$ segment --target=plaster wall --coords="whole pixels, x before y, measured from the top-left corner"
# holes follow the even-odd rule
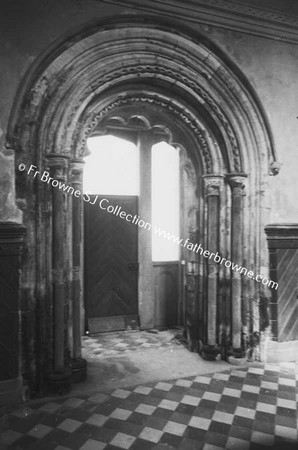
[[[277,161],[281,163],[281,169],[278,176],[269,178],[268,187],[269,203],[271,207],[267,222],[272,223],[298,222],[298,205],[297,201],[298,189],[298,180],[297,176],[298,162],[297,144],[298,140],[298,87],[297,68],[298,47],[294,44],[289,44],[227,30],[222,30],[206,26],[200,26],[198,30],[205,34],[220,47],[243,72],[255,90],[263,106],[271,127],[276,147],[276,153]]]
[[[182,22],[183,26],[189,26],[205,35],[224,51],[246,76],[254,88],[268,116],[276,145],[277,159],[282,165],[280,174],[276,177],[270,177],[265,195],[269,195],[268,202],[272,208],[268,216],[268,223],[297,222],[298,206],[296,199],[298,192],[298,180],[296,172],[298,167],[298,154],[296,147],[298,136],[297,117],[298,89],[297,66],[298,46],[237,32],[225,30],[205,25],[195,25]],[[49,1],[41,0],[0,0],[0,37],[2,44],[0,55],[0,91],[1,95],[0,130],[0,146],[4,148],[8,122],[11,109],[24,75],[36,58],[57,40],[61,41],[71,33],[84,27],[91,21],[101,20],[106,16],[138,13],[135,10],[109,5],[99,0],[53,0]],[[21,221],[21,215],[13,203],[14,192],[12,175],[13,163],[11,155],[1,155],[1,171],[2,189],[0,215],[0,220],[10,220]]]

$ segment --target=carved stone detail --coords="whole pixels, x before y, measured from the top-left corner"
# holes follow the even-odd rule
[[[29,94],[29,99],[32,106],[38,106],[41,100],[42,96],[44,96],[48,87],[48,82],[47,78],[43,76],[39,79],[31,90]]]
[[[211,152],[205,137],[205,132],[196,122],[193,118],[184,111],[180,111],[179,109],[169,102],[155,98],[145,97],[136,97],[127,97],[116,100],[107,106],[94,116],[87,126],[84,129],[83,136],[79,150],[79,157],[84,156],[87,138],[103,119],[112,111],[122,106],[141,103],[142,104],[146,103],[165,108],[166,109],[180,118],[194,133],[200,143],[206,168],[206,173],[212,173],[212,161]]]
[[[205,188],[205,192],[206,196],[214,195],[219,196],[222,183],[222,176],[218,176],[215,175],[213,176],[204,177]]]
[[[227,134],[233,154],[233,169],[237,172],[241,171],[241,164],[239,146],[235,135],[229,122],[215,101],[203,88],[199,86],[197,80],[192,80],[187,76],[182,73],[178,73],[163,67],[151,65],[138,65],[140,66],[125,67],[101,76],[97,83],[93,83],[92,90],[90,85],[85,89],[75,108],[79,108],[83,100],[89,94],[100,86],[104,84],[128,75],[132,76],[137,75],[138,77],[148,75],[153,75],[166,76],[179,82],[191,89],[205,101],[221,123]],[[83,155],[87,138],[90,133],[105,116],[114,108],[123,104],[126,99],[121,99],[114,102],[114,104],[105,107],[100,113],[96,114],[85,128],[83,137],[81,142],[79,155]],[[180,118],[190,126],[192,122],[188,123],[189,119],[184,112],[179,112]],[[163,101],[151,98],[148,102],[158,102],[163,103]],[[71,116],[75,114],[72,108]],[[67,133],[67,126],[65,129],[65,137]],[[173,113],[177,111],[173,107]],[[165,106],[169,108],[170,104]],[[203,138],[199,135],[200,140]],[[146,101],[146,98],[141,101]],[[70,122],[68,118],[67,123]]]
[[[69,158],[67,155],[52,154],[48,154],[47,157],[47,162],[51,172],[52,177],[55,179],[62,181],[66,181],[67,177],[68,166]]]
[[[270,170],[269,174],[270,176],[274,176],[278,175],[281,168],[281,166],[282,164],[276,161],[275,161],[270,164]]]
[[[116,84],[131,82],[136,78],[143,79],[163,78],[172,85],[180,85],[181,89],[193,93],[199,102],[214,115],[215,121],[221,124],[221,129],[225,134],[224,139],[227,145],[230,170],[236,172],[243,170],[237,133],[238,126],[229,120],[229,116],[224,109],[224,103],[218,97],[214,88],[211,74],[215,75],[214,64],[218,65],[216,72],[216,78],[223,81],[225,77],[231,79],[230,90],[242,92],[242,86],[236,75],[221,61],[219,57],[194,38],[193,48],[195,53],[195,46],[210,53],[210,61],[205,64],[198,52],[197,66],[188,63],[187,47],[181,42],[177,56],[172,62],[181,63],[181,57],[186,63],[182,70],[175,69],[175,65],[165,61],[166,67],[156,64],[140,63],[129,65],[110,71],[116,65],[117,57],[116,53],[111,57],[115,64],[100,66],[98,71],[93,71],[82,87],[76,75],[76,61],[79,56],[74,53],[73,64],[64,65],[62,56],[57,67],[48,71],[44,70],[41,75],[37,76],[30,90],[26,91],[22,102],[23,108],[17,108],[13,115],[7,142],[9,146],[15,144],[17,150],[24,150],[30,146],[34,149],[41,145],[45,153],[56,152],[67,152],[78,155],[76,151],[79,144],[81,155],[85,145],[84,136],[81,144],[83,128],[92,130],[93,126],[89,124],[88,113],[83,113],[83,105],[87,105],[86,112],[106,90]],[[156,31],[156,39],[147,40],[148,48],[156,46],[159,42],[160,34],[165,33],[166,27],[157,25],[153,20],[146,18],[145,22],[142,18],[136,21],[132,19],[125,25],[121,24],[121,27],[130,27],[131,21],[149,30],[151,34]],[[174,53],[177,43],[172,28],[167,30],[170,36],[166,41],[168,46]],[[94,45],[91,52],[101,52],[102,48],[99,40],[101,30],[94,32]],[[119,24],[115,23],[101,29],[113,33]],[[250,105],[252,101],[243,89],[243,95],[247,100],[247,108],[254,114]],[[91,63],[86,54],[86,72]],[[61,109],[62,97],[67,105],[66,109]],[[274,146],[269,138],[271,151],[274,159]],[[64,47],[60,49],[60,55],[68,51]],[[183,38],[192,38],[180,32]],[[226,92],[228,89],[226,84],[222,83]],[[226,2],[226,11],[231,6]],[[258,125],[263,126],[263,117]],[[185,109],[181,107],[182,112],[187,111],[187,104]],[[90,34],[85,39],[93,39]],[[204,172],[212,173],[212,168]],[[197,3],[207,4],[205,0]],[[237,109],[230,114],[237,114]],[[206,86],[206,79],[210,81]]]
[[[237,174],[228,174],[227,177],[229,183],[232,189],[232,195],[237,197],[238,196],[245,196],[245,182],[247,175],[245,174],[241,174],[241,176]]]

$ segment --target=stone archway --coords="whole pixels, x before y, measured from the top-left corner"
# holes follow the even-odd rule
[[[27,255],[22,274],[22,295],[27,301],[30,320],[36,327],[23,327],[29,347],[26,355],[32,362],[24,361],[24,372],[28,374],[31,387],[43,391],[47,380],[59,372],[67,381],[71,364],[80,366],[80,347],[82,300],[81,212],[82,198],[73,194],[81,189],[81,178],[87,138],[100,124],[131,106],[159,114],[166,129],[169,121],[176,126],[172,142],[182,142],[193,163],[203,195],[200,203],[198,225],[206,249],[217,252],[257,273],[268,265],[264,229],[268,205],[264,204],[262,193],[266,188],[269,166],[275,159],[273,142],[261,105],[245,78],[222,53],[203,37],[165,23],[157,23],[155,18],[123,17],[104,24],[95,24],[58,46],[35,65],[28,77],[12,111],[7,145],[16,152],[16,163],[36,167],[30,171],[18,172],[16,183],[18,200],[23,209],[24,222],[28,229],[27,242]],[[199,313],[205,327],[201,339],[207,351],[223,343],[221,336],[226,335],[225,342],[237,353],[242,348],[243,336],[258,330],[258,304],[263,286],[252,282],[227,268],[209,262],[200,266],[201,285],[188,293],[193,310],[191,325],[195,324]],[[60,181],[74,190],[71,195],[58,188]],[[36,171],[48,173],[48,179],[38,180],[39,175],[32,176]],[[148,130],[157,124],[148,121]],[[50,175],[58,184],[48,182]],[[205,299],[198,304],[198,295]]]

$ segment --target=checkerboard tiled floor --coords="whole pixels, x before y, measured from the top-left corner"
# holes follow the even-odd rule
[[[141,351],[149,349],[155,349],[169,347],[181,347],[181,342],[176,338],[182,332],[178,329],[168,329],[168,330],[152,332],[146,331],[136,330],[102,333],[96,335],[84,336],[82,339],[83,353],[83,357],[88,358],[96,358],[116,356],[126,354],[130,352]]]
[[[298,448],[297,422],[298,394],[298,365],[292,364],[275,365],[251,366],[247,368],[238,368],[212,374],[164,382],[153,383],[142,386],[115,390],[109,393],[95,393],[90,396],[82,396],[63,398],[45,403],[31,404],[13,412],[7,417],[7,427],[2,431],[0,449],[27,450],[117,450],[121,449],[140,450],[209,450],[232,449],[238,450],[274,448],[280,450]]]

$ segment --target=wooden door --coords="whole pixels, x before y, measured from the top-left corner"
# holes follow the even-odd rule
[[[173,261],[169,262],[153,262],[154,276],[155,300],[155,321],[154,326],[158,328],[169,327],[174,326],[179,324],[178,311],[178,304],[180,284],[179,263],[178,261]]]
[[[85,304],[88,330],[92,333],[124,329],[129,326],[133,328],[138,325],[138,248],[137,244],[138,234],[138,226],[116,214],[123,211],[133,217],[138,213],[138,196],[97,196],[91,196],[90,201],[84,203],[85,235]],[[103,208],[114,207],[114,213],[100,208],[99,204],[102,199],[107,199],[101,202]]]

